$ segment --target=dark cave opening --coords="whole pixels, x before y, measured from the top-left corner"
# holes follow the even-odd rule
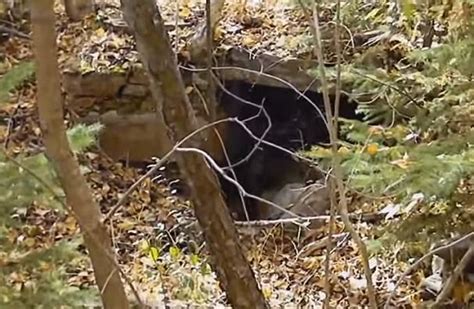
[[[240,120],[251,119],[245,122],[247,127],[255,136],[260,137],[268,129],[264,139],[290,151],[309,150],[313,145],[329,143],[329,138],[327,128],[316,107],[320,109],[324,115],[324,110],[322,94],[311,91],[304,92],[310,102],[291,89],[251,84],[239,81],[226,81],[224,86],[227,91],[218,90],[217,97],[220,118],[235,117]],[[320,179],[322,175],[314,166],[274,147],[262,144],[256,149],[257,141],[237,123],[227,122],[223,131],[219,128],[231,165],[239,164],[233,167],[236,179],[246,192],[266,199],[282,191],[288,185],[300,184],[302,186]],[[189,197],[188,186],[182,180],[176,162],[170,162],[153,176],[156,181],[162,182],[169,187],[171,194],[184,197]],[[239,192],[235,185],[225,179],[217,172],[222,193],[235,220],[246,220]],[[243,199],[250,220],[269,219],[269,206],[250,198]],[[362,120],[360,115],[356,114],[357,104],[350,102],[347,97],[341,96],[340,116],[344,118]],[[218,155],[214,159],[223,168],[228,167],[228,162]],[[268,130],[269,118],[272,125]],[[146,164],[139,165],[146,170]],[[227,176],[232,176],[227,168]],[[335,102],[332,96],[330,102]],[[304,215],[319,215],[314,213]],[[262,111],[262,106],[267,114]]]
[[[259,137],[269,128],[269,118],[272,123],[264,139],[291,151],[306,150],[313,145],[328,143],[329,139],[328,133],[325,123],[316,107],[324,114],[324,107],[322,94],[311,91],[304,93],[310,102],[292,89],[250,84],[242,81],[227,81],[224,86],[227,91],[220,90],[217,97],[224,115],[231,117],[236,117],[241,120],[250,119],[246,124],[253,134]],[[297,160],[289,154],[269,146],[260,144],[249,159],[234,168],[237,180],[247,192],[260,196],[272,190],[277,190],[289,183],[298,182],[305,182],[321,176],[312,172],[313,170],[308,163]],[[238,124],[230,122],[225,131],[224,142],[231,164],[235,164],[247,156],[254,148],[257,142]],[[240,220],[245,219],[243,208],[238,190],[233,184],[223,178],[219,177],[224,196],[235,218]],[[339,116],[348,119],[362,119],[356,112],[357,105],[349,101],[347,97],[341,96]],[[246,198],[245,203],[250,219],[266,219],[264,212],[260,204],[253,199]],[[219,162],[221,166],[227,166],[227,162]],[[263,106],[267,115],[260,110]],[[335,102],[333,97],[330,102]]]

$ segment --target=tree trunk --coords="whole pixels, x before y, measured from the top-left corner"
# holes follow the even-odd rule
[[[110,238],[105,228],[101,223],[99,207],[93,199],[90,189],[80,171],[79,166],[71,150],[67,139],[63,116],[62,99],[60,89],[60,78],[58,67],[57,50],[55,28],[55,18],[53,8],[54,0],[32,0],[31,5],[32,35],[37,69],[36,73],[38,92],[38,107],[41,126],[47,154],[53,164],[66,195],[66,201],[73,211],[84,234],[85,244],[89,252],[97,282],[105,308],[115,309],[120,308],[129,308],[128,303],[116,263],[111,263],[110,258],[113,254]]]
[[[230,304],[235,308],[266,308],[266,304],[248,262],[242,252],[237,234],[228,210],[220,193],[217,179],[204,160],[196,154],[183,154],[176,157],[190,185],[192,200],[197,218],[204,232],[207,244],[215,260],[217,274],[227,294]],[[197,124],[178,69],[160,13],[153,0],[121,0],[125,18],[135,35],[138,50],[150,80],[150,89],[154,98],[157,102],[158,111],[162,114],[168,128],[164,128],[168,133],[171,141],[175,143],[197,129]]]
[[[198,26],[198,29],[195,34],[191,39],[190,46],[191,55],[192,59],[198,59],[205,55],[207,51],[206,33],[207,29],[206,20],[202,20],[204,21]],[[210,0],[210,11],[211,33],[212,37],[214,37],[215,30],[218,23],[221,18],[223,9],[225,2],[224,0]]]
[[[66,12],[69,18],[73,21],[79,21],[86,16],[94,11],[94,0],[64,0],[64,4]]]

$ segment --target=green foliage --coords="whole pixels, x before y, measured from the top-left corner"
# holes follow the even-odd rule
[[[6,158],[5,155],[0,153],[0,202],[2,206],[0,209],[0,225],[11,222],[10,213],[14,210],[19,211],[28,207],[34,202],[43,205],[47,205],[57,208],[59,205],[52,195],[50,189],[54,190],[57,195],[62,195],[62,192],[56,181],[54,173],[46,157],[42,154],[30,157],[19,157],[14,159],[24,167],[19,166]],[[28,172],[30,171],[42,179],[42,184]],[[28,171],[23,168],[26,167]]]
[[[66,271],[65,267],[56,265],[65,265],[75,257],[81,255],[76,251],[77,244],[65,242],[41,249],[32,250],[27,246],[17,243],[8,236],[11,230],[17,228],[26,228],[24,220],[19,220],[28,210],[33,205],[56,208],[58,212],[63,212],[61,205],[57,199],[63,196],[62,190],[59,186],[51,165],[43,154],[30,157],[16,157],[14,162],[0,154],[0,202],[2,206],[0,210],[0,245],[5,255],[0,255],[0,285],[0,307],[4,305],[10,307],[21,306],[19,307],[51,308],[65,305],[74,307],[82,305],[86,299],[92,299],[97,296],[94,290],[80,290],[74,287],[70,287],[65,281]],[[21,274],[27,276],[26,285],[19,288],[18,283],[12,280]],[[41,266],[47,265],[51,269],[45,272],[40,270]],[[82,147],[89,146],[83,142]],[[70,139],[74,143],[75,138]]]
[[[421,62],[426,66],[425,69],[431,75],[440,75],[446,71],[453,72],[457,71],[464,76],[472,76],[474,73],[474,42],[471,38],[463,41],[454,42],[451,44],[442,45],[436,48],[425,51],[415,51],[410,55],[408,55],[409,59],[415,62]]]
[[[57,307],[61,305],[78,306],[83,304],[85,299],[92,299],[96,292],[89,290],[81,290],[68,286],[64,280],[66,273],[64,267],[58,267],[54,265],[64,265],[74,257],[80,255],[76,250],[77,245],[70,243],[62,243],[39,250],[35,250],[16,244],[9,239],[8,234],[11,229],[22,227],[25,223],[12,214],[25,214],[32,205],[55,208],[60,212],[64,211],[58,198],[62,199],[64,194],[58,183],[53,169],[51,165],[43,154],[27,157],[20,156],[10,160],[4,154],[0,154],[0,202],[2,206],[0,210],[0,245],[7,256],[0,256],[0,265],[5,263],[6,267],[0,267],[0,304],[11,306],[47,308]],[[71,145],[76,152],[85,149],[94,142],[93,138],[99,127],[95,125],[90,127],[83,126],[69,130],[68,134]],[[20,273],[28,274],[33,277],[28,281],[30,285],[19,290],[15,283],[8,279]],[[54,269],[47,272],[38,272],[37,266],[47,264]]]
[[[65,281],[66,271],[65,267],[55,265],[66,265],[72,258],[80,256],[76,249],[77,245],[69,242],[60,243],[43,249],[32,250],[27,246],[23,246],[12,241],[8,236],[10,229],[22,228],[25,222],[17,218],[26,213],[32,205],[55,208],[62,213],[61,203],[57,199],[62,199],[63,193],[58,183],[51,165],[43,154],[27,157],[15,157],[15,162],[9,159],[3,153],[0,157],[0,202],[2,206],[0,210],[0,245],[5,255],[0,255],[0,274],[0,305],[11,307],[18,306],[22,307],[49,308],[64,306],[80,306],[88,299],[92,299],[97,296],[95,291],[89,290],[80,290],[74,287],[70,287]],[[90,138],[88,143],[84,142],[87,136],[92,136],[98,126],[94,126],[87,134],[87,126],[69,132],[70,140],[73,146],[76,139],[80,142],[79,146],[75,145],[75,149],[80,150],[85,148],[93,142]],[[31,277],[26,281],[28,285],[20,289],[13,279],[19,274],[26,274]],[[43,272],[38,269],[42,265],[50,265],[51,271]]]
[[[100,123],[96,123],[88,126],[83,124],[79,124],[68,130],[68,137],[70,145],[74,153],[79,153],[84,151],[90,146],[95,143],[98,134],[103,127]]]
[[[452,5],[441,3],[428,7],[411,0],[401,2],[397,34],[391,34],[365,49],[352,63],[343,65],[341,74],[343,90],[357,103],[359,112],[363,114],[365,122],[342,120],[341,133],[346,142],[340,144],[338,153],[350,188],[373,195],[390,197],[406,214],[398,228],[409,233],[397,232],[395,236],[426,237],[438,231],[442,234],[463,229],[466,224],[472,226],[472,220],[459,220],[470,212],[459,205],[456,200],[462,182],[474,174],[474,84],[472,79],[474,71],[474,11],[472,1],[459,1]],[[414,24],[425,23],[430,20],[447,27],[447,33],[439,46],[426,49],[417,48],[420,31]],[[315,158],[328,167],[331,162],[332,152],[319,146],[306,153],[310,157]],[[331,89],[334,89],[336,74],[334,68],[327,68]],[[372,8],[374,14],[388,16],[390,12],[378,9]],[[378,16],[380,30],[383,26],[382,16]],[[414,197],[423,197],[414,203]],[[377,6],[381,8],[385,5],[381,3]]]
[[[61,201],[64,195],[58,182],[53,168],[43,153],[28,157],[20,155],[12,158],[2,151],[0,151],[0,245],[2,249],[0,253],[0,308],[55,308],[67,306],[72,307],[83,307],[88,300],[97,299],[98,295],[97,290],[72,288],[65,280],[67,274],[66,270],[67,264],[84,257],[77,251],[78,240],[61,242],[54,245],[30,245],[36,243],[34,236],[25,235],[32,241],[19,241],[17,235],[22,231],[35,230],[34,226],[28,225],[25,216],[32,207],[53,207],[58,215],[64,212]],[[10,92],[32,76],[34,66],[29,62],[18,65],[0,79],[0,101],[5,100]],[[86,126],[81,125],[68,130],[69,141],[74,152],[78,153],[83,151],[95,142],[95,136],[100,129],[99,125]]]
[[[34,66],[33,62],[23,62],[15,67],[4,75],[0,80],[0,104],[7,100],[10,92],[14,90],[23,83],[34,75]]]
[[[45,205],[56,208],[60,208],[61,204],[57,201],[57,197],[62,198],[64,194],[58,183],[54,170],[44,154],[40,154],[28,157],[19,156],[12,161],[5,157],[5,154],[0,152],[0,202],[3,206],[0,210],[0,225],[5,224],[7,220],[11,221],[8,214],[14,209],[18,210],[27,208],[34,203],[38,205]],[[90,126],[80,125],[74,127],[67,131],[71,147],[75,153],[82,152],[88,147],[95,143],[95,136],[102,126],[95,124]]]
[[[64,241],[50,248],[28,252],[27,254],[16,252],[13,250],[10,251],[6,261],[3,261],[7,266],[0,268],[0,306],[26,308],[55,308],[63,306],[77,307],[83,305],[86,300],[97,298],[97,292],[93,290],[81,290],[76,287],[68,286],[64,281],[66,270],[65,265],[72,260],[80,258],[77,252],[78,241],[70,242]],[[19,277],[24,280],[19,287]]]
[[[408,201],[414,193],[423,193],[427,200],[445,198],[449,198],[459,184],[460,180],[474,173],[474,131],[464,136],[453,136],[445,139],[441,139],[428,143],[415,144],[410,141],[396,141],[401,138],[400,127],[391,130],[387,129],[376,134],[361,130],[367,125],[354,122],[349,125],[345,125],[344,129],[348,131],[346,138],[355,143],[350,145],[351,151],[340,153],[343,168],[348,178],[348,184],[352,189],[378,195],[395,195],[401,200]],[[327,151],[321,151],[321,147],[316,147],[306,155],[322,160],[326,164],[330,163],[331,153]],[[397,144],[390,147],[384,146],[383,142],[390,139]],[[375,147],[376,153],[371,152],[368,147]]]

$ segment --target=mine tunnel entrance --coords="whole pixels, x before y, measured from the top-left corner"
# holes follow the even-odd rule
[[[207,141],[203,146],[226,171],[228,176],[233,177],[228,166],[232,166],[237,181],[246,192],[266,199],[279,204],[295,204],[299,199],[307,184],[316,181],[322,177],[321,173],[304,161],[295,159],[293,155],[266,144],[258,143],[260,139],[283,148],[291,152],[310,149],[313,145],[329,143],[329,138],[324,119],[324,105],[322,95],[314,91],[306,91],[303,96],[292,89],[251,83],[238,80],[225,80],[218,89],[216,96],[218,104],[216,113],[219,118],[234,117],[244,122],[246,127],[252,134],[234,121],[218,127],[230,162],[222,154],[220,143]],[[108,120],[105,116],[101,120],[106,127],[99,140],[102,149],[112,157],[118,160],[124,160],[132,166],[143,168],[147,166],[146,160],[153,156],[163,156],[169,148],[162,123],[152,114],[115,116]],[[283,213],[251,198],[243,198],[246,208],[245,212],[239,191],[233,184],[217,173],[221,186],[223,195],[235,219],[242,220],[247,219],[270,219],[282,217]],[[179,171],[175,163],[170,163],[153,178],[158,181],[164,182],[176,195],[187,196],[187,186],[180,178]],[[327,200],[322,191],[311,197],[317,208],[300,209],[297,214],[306,216],[319,215],[327,206]],[[361,119],[356,113],[356,105],[342,95],[340,106],[340,116],[349,119]]]
[[[224,115],[237,118],[245,122],[248,129],[257,137],[291,151],[306,150],[315,145],[329,142],[328,132],[323,118],[324,106],[322,94],[312,91],[305,92],[303,97],[292,89],[266,86],[238,81],[226,81],[223,89],[219,90],[217,97],[221,109]],[[295,159],[292,155],[270,146],[261,144],[237,123],[229,123],[223,133],[225,147],[231,164],[237,180],[248,193],[272,200],[276,195],[281,197],[277,202],[288,201],[292,191],[284,192],[288,186],[305,187],[308,182],[321,178],[321,174],[307,163]],[[246,216],[237,187],[222,177],[219,177],[223,193],[227,203],[236,219],[245,219]],[[249,198],[244,198],[249,219],[266,219],[275,215],[275,211],[269,211],[268,206]],[[341,97],[340,117],[351,119],[361,118],[356,114],[356,104],[350,102],[346,97]],[[316,205],[318,214],[326,206]],[[228,162],[221,159],[220,166],[227,166]],[[318,203],[328,203],[322,198],[318,197]],[[300,214],[303,215],[317,215],[313,212]]]
[[[328,132],[324,122],[322,95],[317,92],[318,81],[305,72],[310,68],[314,68],[318,63],[296,60],[283,61],[275,57],[262,55],[256,58],[243,51],[232,50],[224,56],[222,65],[254,72],[265,71],[267,77],[259,74],[236,74],[241,70],[230,70],[219,72],[224,88],[218,85],[216,115],[220,118],[235,117],[243,121],[254,137],[261,138],[268,142],[291,151],[308,149],[313,145],[328,142]],[[125,161],[128,165],[145,168],[151,157],[163,157],[172,146],[163,127],[163,121],[156,113],[156,106],[149,90],[148,78],[143,70],[136,69],[126,74],[113,74],[68,72],[63,75],[63,82],[68,106],[79,116],[78,120],[84,123],[100,122],[105,126],[99,136],[99,148],[112,159]],[[228,123],[217,127],[221,135],[237,180],[248,193],[279,203],[289,203],[294,201],[295,189],[301,190],[307,182],[321,177],[307,163],[295,160],[292,155],[264,144],[255,147],[258,141],[236,123]],[[238,189],[220,176],[222,191],[229,207],[237,219],[246,219]],[[187,186],[181,181],[175,163],[170,163],[160,177],[154,178],[166,183],[178,195],[186,196]],[[250,219],[274,218],[282,214],[270,211],[254,200],[247,198],[245,202]],[[222,155],[221,146],[211,132],[207,137],[207,141],[199,146],[213,156],[220,166],[225,167],[229,165]],[[189,95],[198,119],[204,126],[208,114],[199,97],[202,92],[192,90]],[[341,118],[360,119],[355,112],[357,106],[342,95],[340,107]],[[282,87],[276,79],[285,79],[300,90],[308,87],[303,96],[292,89]],[[201,77],[183,70],[182,75],[187,86]]]

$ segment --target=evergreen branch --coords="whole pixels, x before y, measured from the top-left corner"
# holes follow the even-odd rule
[[[71,215],[77,220],[76,215],[63,199],[58,195],[56,193],[53,188],[36,173],[27,166],[26,166],[11,156],[2,148],[1,151],[7,159],[20,168],[24,170],[31,176],[36,180],[49,191],[55,200],[59,202],[69,213]],[[138,303],[143,307],[143,303],[130,278],[126,275],[118,264],[114,257],[101,246],[100,246],[100,242],[96,235],[84,227],[84,232],[87,233],[90,238],[99,245],[103,253],[116,268],[127,283],[128,284]]]

